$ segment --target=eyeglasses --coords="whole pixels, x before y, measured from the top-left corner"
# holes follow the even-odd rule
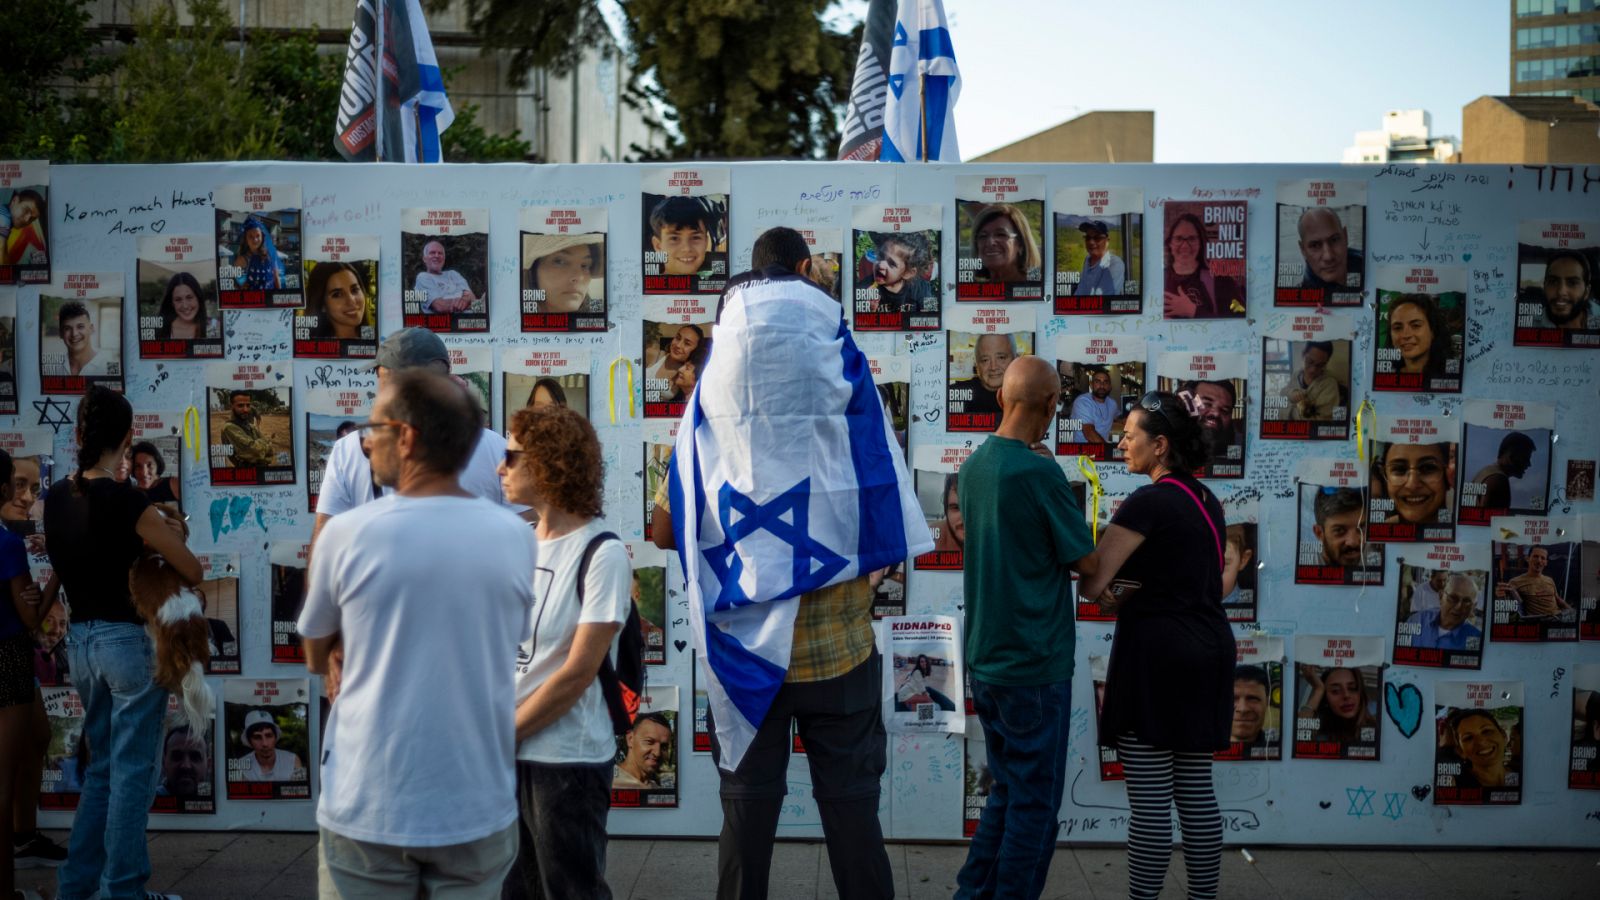
[[[504,464],[508,467],[513,467],[517,465],[520,458],[526,451],[524,450],[515,450],[507,448],[504,453]]]
[[[373,429],[381,428],[400,427],[407,424],[396,420],[373,420],[357,424],[354,429],[364,437],[368,436]]]
[[[1172,238],[1172,243],[1176,244],[1191,245],[1197,245],[1200,241],[1199,236],[1189,236],[1177,235]]]
[[[1434,460],[1425,460],[1413,466],[1403,462],[1398,462],[1386,465],[1384,471],[1390,480],[1404,481],[1414,473],[1418,479],[1431,479],[1440,477],[1445,468]]]
[[[995,231],[982,231],[977,234],[976,240],[980,242],[997,241],[1009,242],[1020,238],[1018,233],[1006,230],[999,230]]]

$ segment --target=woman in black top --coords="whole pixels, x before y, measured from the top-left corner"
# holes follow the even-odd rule
[[[1109,662],[1100,731],[1103,743],[1116,746],[1123,765],[1130,802],[1129,845],[1130,896],[1155,898],[1163,886],[1171,853],[1170,807],[1175,798],[1181,824],[1190,898],[1215,897],[1220,866],[1221,820],[1211,781],[1212,753],[1229,747],[1235,642],[1220,600],[1224,550],[1224,511],[1210,491],[1189,474],[1209,459],[1198,424],[1176,394],[1151,392],[1131,412],[1120,446],[1131,473],[1148,475],[1153,483],[1131,494],[1113,518],[1097,548],[1098,571],[1080,584],[1082,594],[1118,608],[1118,620]]]
[[[59,871],[59,896],[82,898],[100,891],[107,896],[147,896],[143,890],[150,871],[144,831],[155,788],[153,774],[160,750],[161,729],[168,694],[153,683],[152,643],[131,600],[127,573],[147,543],[190,585],[201,581],[202,568],[183,543],[180,523],[169,523],[138,488],[113,476],[131,443],[132,409],[123,395],[102,386],[93,386],[79,404],[77,432],[79,472],[51,487],[45,506],[46,547],[54,572],[72,601],[68,653],[73,680],[84,706],[83,735],[91,753],[65,863]]]

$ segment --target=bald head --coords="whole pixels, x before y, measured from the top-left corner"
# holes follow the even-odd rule
[[[1299,246],[1304,258],[1307,272],[1326,283],[1336,285],[1345,285],[1348,269],[1348,240],[1347,231],[1336,213],[1325,207],[1313,207],[1303,213],[1298,224]]]
[[[1034,407],[1046,405],[1053,409],[1060,389],[1060,378],[1047,361],[1036,356],[1023,356],[1012,362],[1005,373],[1001,390],[1004,399],[1003,406],[1008,415],[1011,407],[1018,405]]]
[[[1054,367],[1047,361],[1036,356],[1023,356],[1014,360],[1006,370],[999,394],[1002,408],[1002,419],[996,433],[1032,444],[1047,432],[1060,397],[1060,378]]]

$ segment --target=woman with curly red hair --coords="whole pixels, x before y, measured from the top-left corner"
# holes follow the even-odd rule
[[[535,575],[532,637],[518,651],[516,723],[520,850],[506,884],[506,896],[610,898],[605,881],[606,825],[616,746],[606,702],[596,676],[631,608],[632,570],[624,544],[600,524],[604,475],[599,442],[591,424],[570,408],[553,405],[521,409],[512,418],[500,474],[507,501],[530,506],[537,512],[538,565]]]

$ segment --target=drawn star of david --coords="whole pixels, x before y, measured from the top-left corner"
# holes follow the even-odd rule
[[[69,403],[52,398],[45,399],[32,401],[33,406],[39,414],[38,425],[50,425],[58,434],[60,427],[73,424],[69,412]]]
[[[1375,814],[1372,802],[1377,793],[1362,786],[1346,789],[1350,805],[1347,814],[1358,818]]]
[[[1400,793],[1384,793],[1385,809],[1382,815],[1386,818],[1396,821],[1403,816],[1404,795]]]
[[[809,532],[810,478],[806,478],[763,505],[725,483],[718,489],[718,519],[724,538],[722,544],[703,551],[702,556],[721,584],[714,608],[721,610],[750,603],[751,599],[739,584],[744,568],[744,562],[735,549],[741,540],[762,531],[769,533],[793,548],[792,586],[779,596],[791,596],[823,586],[848,563],[845,558],[812,538]]]

